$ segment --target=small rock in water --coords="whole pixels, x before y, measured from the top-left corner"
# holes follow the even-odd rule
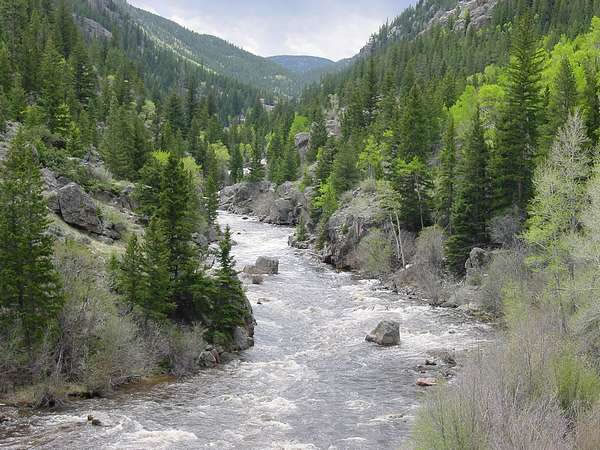
[[[102,426],[102,422],[98,419],[92,419],[91,424],[94,426]]]
[[[249,217],[245,216],[241,218],[243,219],[241,220],[249,220]]]
[[[88,421],[90,421],[94,420],[94,417],[92,415],[88,415],[87,418]]]
[[[381,346],[394,346],[400,344],[399,323],[395,321],[384,320],[368,335],[366,336],[365,340],[368,342],[373,342]]]
[[[417,385],[423,387],[431,387],[437,385],[437,381],[435,379],[431,378],[418,378],[416,382]]]
[[[252,278],[252,284],[256,285],[260,285],[263,284],[265,278],[259,275],[253,275]]]
[[[435,361],[427,359],[425,362],[425,365],[428,366],[435,366],[438,364]]]

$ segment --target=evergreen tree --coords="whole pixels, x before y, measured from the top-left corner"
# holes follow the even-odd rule
[[[41,103],[46,115],[47,125],[51,132],[57,132],[57,128],[64,112],[64,107],[66,96],[64,79],[67,68],[65,61],[61,54],[59,53],[51,40],[49,40],[46,46],[43,59],[41,65],[41,78],[42,82]]]
[[[229,163],[231,182],[234,184],[239,182],[243,177],[244,162],[243,157],[241,153],[239,144],[234,144],[230,147],[231,149],[230,161]]]
[[[550,112],[552,120],[551,133],[553,137],[557,130],[564,125],[577,104],[578,95],[575,77],[572,67],[567,57],[563,57],[561,63],[559,71],[554,81],[553,95],[550,104]]]
[[[594,145],[598,143],[598,134],[600,131],[600,91],[598,81],[598,72],[592,64],[593,63],[588,63],[585,68],[585,75],[586,85],[584,93],[584,101],[585,123],[588,133],[589,138]]]
[[[506,104],[502,112],[498,133],[498,141],[491,163],[492,178],[494,182],[493,203],[494,211],[500,213],[513,205],[523,210],[531,195],[531,182],[538,144],[542,96],[540,90],[541,73],[543,66],[543,53],[538,47],[536,38],[534,18],[528,12],[519,21],[514,33],[511,63],[509,69],[509,80]]]
[[[58,276],[53,266],[53,239],[47,231],[49,223],[47,205],[42,193],[44,186],[34,154],[36,150],[26,140],[24,133],[20,132],[12,142],[6,159],[0,171],[0,306],[5,312],[4,317],[8,320],[16,321],[20,325],[28,350],[32,351],[37,340],[52,326],[63,303],[63,299]]]
[[[133,234],[128,242],[126,250],[119,262],[117,276],[117,289],[124,297],[126,301],[132,305],[142,305],[145,294],[143,290],[142,269],[142,258],[143,260],[142,250],[137,235]]]
[[[216,223],[218,215],[217,211],[219,203],[217,187],[212,176],[206,178],[204,185],[204,192],[205,208],[209,225],[213,227]]]
[[[418,84],[414,84],[410,90],[396,130],[395,141],[398,147],[398,153],[404,160],[409,161],[416,157],[418,157],[424,160],[429,156],[428,127],[428,120],[426,113],[427,109],[424,103],[422,95],[422,89]]]
[[[375,57],[372,55],[369,60],[367,73],[364,82],[364,99],[362,103],[364,105],[365,125],[368,126],[374,121],[377,110],[378,92],[377,79],[377,75],[375,63]]]
[[[194,257],[195,253],[191,245],[192,236],[196,226],[198,201],[195,192],[195,188],[191,176],[185,169],[182,160],[176,155],[170,153],[161,178],[161,185],[158,203],[157,217],[163,222],[170,257],[169,270],[175,280],[179,278],[188,266],[189,260]]]
[[[324,116],[320,107],[316,109],[313,123],[311,127],[310,136],[310,149],[306,156],[306,159],[308,163],[314,162],[317,156],[318,151],[327,144],[328,134]]]
[[[247,314],[245,307],[245,297],[242,286],[235,270],[235,261],[231,253],[232,245],[231,232],[229,227],[227,227],[219,244],[217,256],[220,268],[217,272],[217,294],[215,298],[213,313],[214,328],[220,332],[226,332],[231,339],[235,327],[244,325]]]
[[[360,175],[357,166],[357,160],[356,153],[350,143],[342,145],[335,158],[331,174],[331,183],[336,193],[341,194],[351,189],[356,185],[360,178]]]
[[[146,316],[154,320],[165,320],[175,308],[171,295],[172,293],[172,283],[169,271],[170,254],[165,235],[164,227],[160,220],[155,217],[150,222],[146,230],[143,243],[141,249],[143,256],[141,260],[142,280],[140,305]]]
[[[92,65],[90,61],[85,47],[82,40],[78,39],[71,56],[71,65],[73,69],[73,76],[75,95],[80,104],[87,107],[94,96],[96,92],[96,76]]]
[[[446,244],[446,256],[448,265],[455,274],[462,275],[465,269],[465,263],[472,248],[476,246],[484,246],[488,241],[486,227],[489,216],[489,198],[487,194],[488,178],[487,170],[488,164],[488,151],[481,122],[479,109],[477,109],[473,122],[471,131],[465,146],[458,173],[455,200],[452,206],[451,220],[452,226],[452,232]]]
[[[447,229],[450,235],[452,232],[451,214],[455,191],[456,153],[456,142],[454,120],[450,116],[443,149],[440,156],[440,166],[436,189],[436,207],[437,215],[436,219],[438,224]]]
[[[260,151],[257,145],[255,145],[250,147],[250,153],[251,157],[250,162],[250,166],[249,181],[254,182],[262,181],[265,177],[264,168],[262,162],[262,156]]]

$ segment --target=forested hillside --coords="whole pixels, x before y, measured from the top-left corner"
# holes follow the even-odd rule
[[[437,390],[420,413],[415,435],[417,448],[596,448],[600,438],[597,432],[600,378],[597,348],[600,327],[595,279],[599,273],[594,254],[597,177],[598,168],[600,3],[596,1],[510,1],[446,2],[421,1],[375,35],[356,63],[342,74],[328,76],[305,91],[300,108],[313,124],[310,146],[301,186],[313,186],[310,227],[326,260],[343,267],[391,279],[394,286],[417,285],[432,304],[456,307],[498,320],[507,331],[501,346],[476,358],[457,385]],[[341,136],[336,140],[323,134],[323,117],[341,116]],[[469,5],[488,12],[471,21]],[[307,240],[305,223],[297,231],[297,241]],[[533,422],[543,430],[540,435],[530,433]]]
[[[417,292],[434,307],[444,306],[499,325],[499,342],[481,349],[454,383],[435,387],[418,413],[413,443],[421,449],[540,448],[597,449],[600,438],[600,307],[598,301],[598,219],[600,215],[600,0],[422,0],[380,30],[346,68],[308,86],[298,100],[288,97],[298,86],[292,73],[212,38],[199,36],[168,21],[112,0],[0,0],[0,343],[0,397],[38,405],[53,405],[72,394],[87,395],[109,391],[119,384],[150,374],[189,374],[202,365],[216,363],[220,352],[243,349],[252,344],[253,316],[231,256],[232,236],[216,224],[219,194],[224,205],[278,224],[298,225],[292,245],[314,249],[327,263],[380,279],[398,292]],[[278,60],[290,68],[299,61]]]
[[[243,100],[233,107],[230,99],[249,94],[262,111],[256,90],[183,64],[171,54],[152,45],[131,23],[107,9],[94,10],[107,28],[80,22],[67,1],[7,0],[0,2],[0,268],[1,353],[0,360],[0,395],[12,402],[45,406],[58,404],[70,395],[90,395],[107,392],[120,384],[141,377],[167,373],[183,375],[218,361],[218,352],[247,348],[252,343],[253,317],[230,255],[232,241],[228,230],[220,231],[216,222],[216,192],[229,162],[223,118],[241,115]],[[89,6],[104,8],[107,2],[89,2]]]

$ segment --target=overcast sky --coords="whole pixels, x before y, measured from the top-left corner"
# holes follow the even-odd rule
[[[163,16],[199,33],[215,35],[235,44],[253,53],[263,56],[286,54],[321,56],[336,60],[352,56],[357,52],[388,18],[392,19],[417,0],[213,0],[129,0],[131,4]]]

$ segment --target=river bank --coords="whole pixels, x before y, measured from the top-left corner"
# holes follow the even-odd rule
[[[450,351],[457,355],[459,365],[462,352],[475,351],[493,337],[491,328],[452,310],[436,310],[420,302],[390,293],[374,281],[354,280],[351,274],[337,272],[304,252],[287,246],[290,228],[272,226],[224,213],[220,223],[230,225],[236,242],[234,253],[239,268],[254,262],[258,256],[271,256],[280,258],[280,275],[265,278],[263,285],[248,285],[247,290],[258,324],[253,348],[241,353],[239,360],[207,370],[186,380],[157,385],[146,390],[131,392],[121,390],[110,398],[80,401],[58,411],[38,411],[14,424],[3,424],[0,429],[0,447],[73,448],[323,448],[396,448],[408,442],[414,411],[421,401],[424,389],[416,385],[427,359],[433,359],[436,352]],[[383,318],[400,321],[400,347],[384,348],[364,342],[365,335]],[[98,419],[106,426],[94,428],[86,422],[88,414]]]

